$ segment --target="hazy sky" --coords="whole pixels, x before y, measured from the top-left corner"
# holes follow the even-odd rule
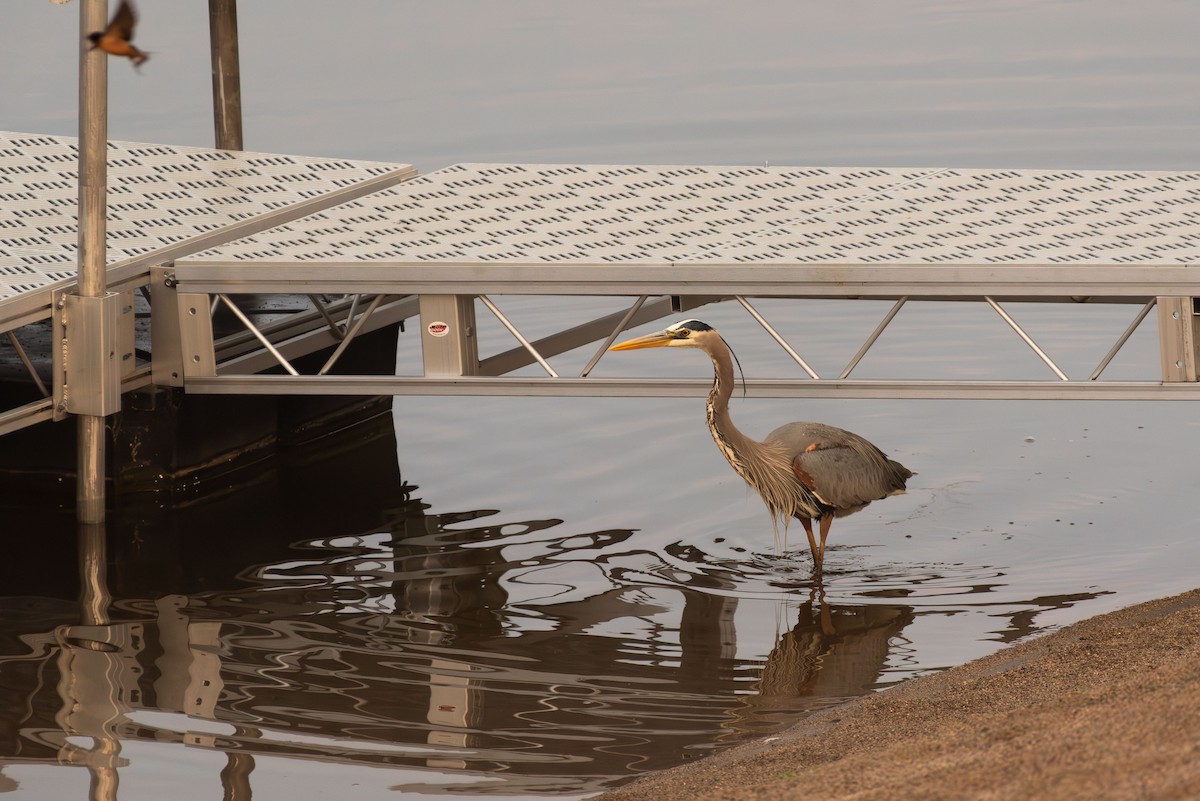
[[[1190,0],[1009,0],[1002,2],[958,0],[770,0],[740,5],[716,0],[468,0],[433,3],[402,0],[243,0],[239,5],[247,149],[416,163],[424,171],[462,161],[802,164],[1200,169],[1200,47],[1200,3]],[[206,0],[141,0],[137,43],[154,54],[139,74],[124,60],[110,63],[110,136],[121,139],[211,146],[211,89]],[[79,0],[62,6],[43,0],[4,0],[0,18],[7,44],[0,59],[0,128],[75,135]]]

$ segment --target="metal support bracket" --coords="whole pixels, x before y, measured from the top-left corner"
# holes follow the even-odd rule
[[[212,300],[208,294],[176,293],[176,310],[178,317],[182,369],[184,378],[216,376],[216,364],[211,311]]]
[[[151,267],[150,300],[151,305],[152,381],[156,386],[182,387],[184,377],[180,319],[173,265]]]
[[[68,414],[80,414],[101,417],[115,413],[121,409],[121,379],[135,368],[134,347],[134,303],[132,290],[95,297],[86,297],[75,294],[56,293],[53,319],[54,353],[53,397],[56,420]]]

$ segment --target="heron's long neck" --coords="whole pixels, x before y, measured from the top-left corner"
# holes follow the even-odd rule
[[[741,446],[747,439],[734,424],[729,413],[729,403],[734,385],[734,374],[731,353],[722,342],[709,353],[714,366],[714,383],[707,399],[707,424],[715,440],[737,470],[737,465],[726,449],[725,442],[735,446]]]
[[[710,354],[714,367],[714,384],[708,396],[707,407],[707,423],[710,431],[719,448],[736,472],[752,484],[757,484],[750,472],[756,464],[761,463],[766,448],[763,444],[743,434],[732,421],[729,411],[729,402],[734,386],[733,360],[727,345],[721,342],[716,344]]]
[[[711,350],[707,349],[714,365],[714,385],[708,396],[707,409],[707,424],[718,447],[735,471],[759,493],[773,515],[786,526],[787,520],[803,509],[803,489],[793,476],[790,458],[784,450],[755,440],[744,435],[733,423],[729,411],[729,402],[734,386],[733,358],[727,345],[722,341],[714,344]]]

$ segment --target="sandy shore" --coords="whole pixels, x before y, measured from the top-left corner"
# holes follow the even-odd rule
[[[770,799],[876,799],[880,801],[988,799],[1055,800],[1200,799],[1200,590],[1099,616],[945,672],[926,676],[810,717],[785,734],[723,752],[710,758],[647,777],[598,797],[600,801],[643,801]]]

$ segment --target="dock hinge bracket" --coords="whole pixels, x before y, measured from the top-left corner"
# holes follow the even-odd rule
[[[107,416],[121,410],[121,380],[132,373],[136,366],[134,351],[134,292],[130,290],[122,292],[110,292],[98,297],[87,297],[65,292],[55,292],[52,320],[54,342],[53,355],[53,387],[54,419],[62,419],[68,414]]]

